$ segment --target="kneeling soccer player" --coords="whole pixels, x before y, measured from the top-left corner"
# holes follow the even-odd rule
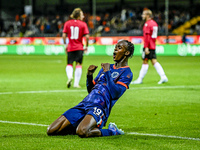
[[[128,65],[128,59],[133,56],[134,50],[134,45],[130,42],[126,40],[120,40],[116,45],[114,49],[113,55],[113,59],[115,62],[115,64],[103,63],[101,65],[101,69],[95,79],[93,81],[93,74],[98,66],[92,65],[89,66],[87,74],[87,89],[89,94],[76,106],[68,110],[57,119],[48,127],[47,132],[48,135],[59,135],[76,134],[82,137],[92,137],[103,136],[120,135],[125,133],[122,130],[117,128],[117,127],[114,123],[110,123],[107,129],[102,129],[105,125],[110,114],[112,108],[116,102],[123,94],[128,88],[130,83],[132,80],[133,75]]]

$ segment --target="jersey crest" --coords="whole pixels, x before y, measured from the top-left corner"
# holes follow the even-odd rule
[[[111,75],[112,78],[116,78],[119,74],[118,72],[113,72]]]

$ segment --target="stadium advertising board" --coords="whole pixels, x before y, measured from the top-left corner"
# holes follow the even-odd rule
[[[60,37],[26,37],[22,38],[14,37],[12,38],[0,38],[0,55],[6,54],[29,55],[65,55],[65,52],[62,38]],[[199,56],[200,54],[200,36],[187,36],[186,40],[186,44],[182,44],[182,37],[180,36],[169,36],[168,38],[169,44],[166,44],[166,37],[164,36],[159,36],[156,41],[157,45],[156,50],[157,55],[170,56]],[[141,36],[126,36],[128,37],[123,36],[119,37],[90,37],[89,43],[89,47],[88,51],[85,55],[112,55],[114,47],[114,46],[118,41],[123,39],[128,40],[135,44],[135,54],[133,55],[141,55],[143,46],[143,37]],[[66,43],[68,43],[68,39],[66,39]],[[83,39],[84,44],[85,43],[85,39]]]
[[[0,55],[12,54],[13,55],[65,55],[65,50],[63,45],[1,45],[0,48]],[[157,55],[164,56],[200,56],[200,45],[184,44],[160,44],[162,45],[157,45],[156,50]],[[111,56],[113,55],[114,45],[94,45],[94,44],[89,46],[88,51],[85,55],[107,55]],[[133,55],[138,56],[142,54],[143,45],[141,44],[136,44],[135,47],[135,51]]]
[[[63,43],[63,39],[60,37],[25,37],[19,38],[21,37],[11,37],[7,38],[0,38],[0,45],[62,45]],[[90,37],[89,43],[91,44],[102,45],[112,45],[116,44],[119,40],[123,39],[128,40],[135,44],[143,44],[143,37],[141,36],[120,36],[116,37]],[[196,36],[188,36],[190,35],[186,36],[186,43],[193,44],[200,44],[200,35]],[[182,42],[182,37],[180,36],[168,36],[169,45],[170,44],[181,44]],[[156,44],[166,44],[167,39],[166,36],[158,36],[156,42]],[[83,43],[85,43],[85,37],[83,40]],[[68,39],[66,39],[66,43],[68,43]]]

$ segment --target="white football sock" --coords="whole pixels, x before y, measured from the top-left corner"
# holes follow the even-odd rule
[[[73,66],[69,64],[66,66],[66,74],[68,78],[69,79],[73,78]]]
[[[164,71],[162,67],[159,62],[156,62],[154,65],[155,68],[157,72],[160,76],[162,78],[166,78],[165,72]]]
[[[146,74],[148,70],[149,66],[148,64],[142,64],[142,65],[139,75],[138,80],[141,80],[142,81]]]
[[[74,86],[79,86],[79,82],[82,74],[82,66],[81,65],[77,65],[75,71],[75,77],[74,82]]]

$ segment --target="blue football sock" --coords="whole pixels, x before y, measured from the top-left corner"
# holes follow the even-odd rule
[[[100,130],[102,134],[102,136],[110,136],[114,135],[112,131],[113,130],[105,129],[100,129]]]

